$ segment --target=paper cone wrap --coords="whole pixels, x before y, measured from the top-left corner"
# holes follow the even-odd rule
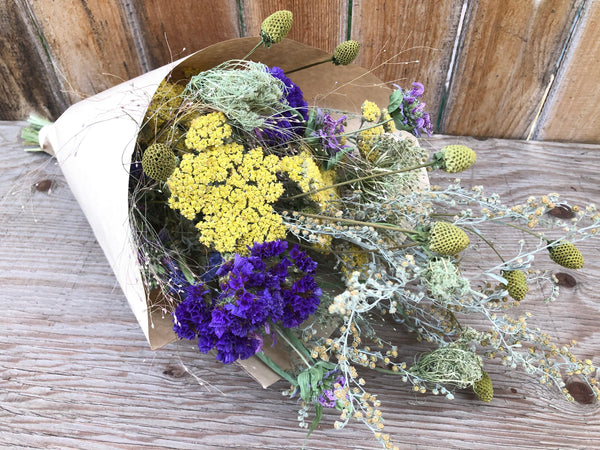
[[[151,312],[149,305],[156,303],[144,285],[129,217],[129,170],[138,134],[151,100],[160,83],[167,77],[172,81],[184,80],[186,69],[206,70],[228,60],[243,58],[258,41],[256,37],[230,40],[209,47],[180,60],[154,70],[73,105],[54,124],[44,127],[40,132],[40,144],[45,151],[54,154],[74,195],[86,216],[151,347],[155,349],[175,340],[171,317]],[[370,100],[383,107],[387,104],[391,90],[365,69],[355,65],[339,66],[327,63],[290,74],[289,78],[301,88],[309,105],[358,113],[364,100]],[[286,39],[268,49],[260,48],[249,59],[269,65],[281,67],[284,72],[331,57],[321,50]],[[254,357],[241,363],[265,386],[277,380],[277,376]]]

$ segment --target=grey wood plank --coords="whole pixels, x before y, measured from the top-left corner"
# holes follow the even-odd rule
[[[46,155],[23,153],[18,136],[22,122],[0,122],[0,305],[3,311],[0,321],[0,447],[43,448],[301,448],[306,432],[297,426],[297,403],[280,395],[287,383],[279,382],[264,390],[237,365],[224,367],[210,356],[198,353],[192,344],[181,342],[151,352],[84,217],[53,160]],[[374,374],[368,388],[381,400],[386,423],[385,430],[401,448],[600,448],[600,417],[598,404],[569,403],[556,392],[542,386],[522,371],[510,371],[496,361],[487,364],[495,386],[495,397],[490,405],[476,401],[471,393],[459,390],[454,401],[430,395],[415,395],[409,386],[388,375]],[[552,191],[563,192],[570,203],[600,202],[600,190],[596,174],[600,161],[600,146],[476,139],[441,136],[426,141],[434,149],[448,143],[465,143],[478,151],[478,163],[462,177],[466,185],[480,184],[514,202]],[[574,275],[578,284],[573,289],[563,289],[561,300],[547,306],[533,297],[524,302],[542,327],[561,340],[578,339],[577,354],[600,364],[600,335],[597,324],[600,317],[599,246],[587,241],[581,248],[588,264]],[[307,449],[380,448],[369,432],[356,422],[341,432],[331,428],[337,414],[326,410],[322,423],[308,441]],[[47,179],[52,181],[51,191],[36,191],[36,183]],[[432,182],[442,184],[450,178],[432,174]],[[406,337],[407,355],[416,344]]]

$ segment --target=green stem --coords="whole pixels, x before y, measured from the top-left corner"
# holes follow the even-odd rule
[[[333,61],[333,58],[329,58],[329,59],[317,62],[300,67],[286,72],[286,75],[306,69],[310,68],[314,66]]]
[[[295,213],[308,217],[318,219],[327,220],[335,222],[349,223],[358,225],[384,229],[403,233],[408,234],[418,234],[415,230],[405,229],[397,227],[390,225],[368,222],[360,221],[349,219],[308,213],[304,213],[293,211]]]
[[[506,261],[502,256],[497,250],[494,245],[481,234],[473,229],[467,229],[467,231],[469,231],[475,234],[476,235],[490,247],[496,254],[503,263],[507,262]]]
[[[264,42],[262,38],[261,38],[257,45],[241,60],[245,60],[255,52],[260,46]]]
[[[294,386],[298,386],[298,381],[284,370],[279,367],[273,360],[262,351],[255,354],[259,359],[276,373],[280,376],[285,379],[289,382]]]
[[[350,184],[355,182],[368,180],[379,177],[397,174],[431,166],[436,163],[433,161],[425,163],[401,169],[393,171],[388,171],[357,178],[334,184],[299,194],[289,197],[284,198],[281,200],[291,200],[315,194],[315,193],[334,188]]]

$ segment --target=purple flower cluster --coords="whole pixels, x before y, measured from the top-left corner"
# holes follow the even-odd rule
[[[177,307],[174,316],[174,330],[179,337],[187,339],[198,339],[198,348],[204,353],[216,348],[217,359],[227,364],[239,359],[246,359],[260,350],[262,346],[261,330],[269,331],[269,324],[281,322],[284,327],[296,327],[315,312],[320,302],[321,291],[313,277],[316,271],[316,263],[296,246],[289,250],[286,241],[273,241],[254,245],[250,250],[250,256],[244,257],[236,254],[233,260],[221,265],[216,274],[221,278],[220,295],[210,296],[205,284],[201,283],[188,287],[185,300]]]
[[[312,137],[318,138],[320,147],[330,156],[333,156],[347,146],[342,144],[339,135],[345,132],[343,124],[346,119],[345,115],[336,120],[332,116],[327,113],[324,113],[321,109],[317,109],[314,126],[314,130],[311,134]]]
[[[282,101],[287,104],[290,108],[268,119],[267,124],[263,132],[263,138],[268,144],[273,145],[282,144],[287,142],[295,135],[303,135],[305,123],[308,119],[308,103],[304,100],[302,90],[288,78],[280,67],[268,68],[269,73],[274,77],[282,81],[285,86],[285,95]]]
[[[395,118],[396,127],[413,133],[415,136],[420,137],[422,132],[426,132],[430,137],[433,129],[430,118],[429,113],[424,112],[425,103],[421,103],[420,99],[424,91],[424,85],[418,82],[412,82],[413,88],[410,90],[403,90],[397,86],[396,87],[402,91],[403,96],[402,101],[396,111],[389,111],[390,115]]]

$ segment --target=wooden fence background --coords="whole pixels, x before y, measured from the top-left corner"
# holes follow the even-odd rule
[[[290,9],[294,15],[294,25],[288,37],[331,52],[339,42],[351,38],[362,44],[357,63],[372,69],[382,80],[408,87],[412,81],[420,81],[426,86],[425,99],[438,133],[490,137],[600,143],[600,1],[591,0],[168,0],[0,0],[0,120],[22,120],[35,111],[55,119],[72,103],[209,45],[230,38],[257,35],[262,20],[277,9]]]

